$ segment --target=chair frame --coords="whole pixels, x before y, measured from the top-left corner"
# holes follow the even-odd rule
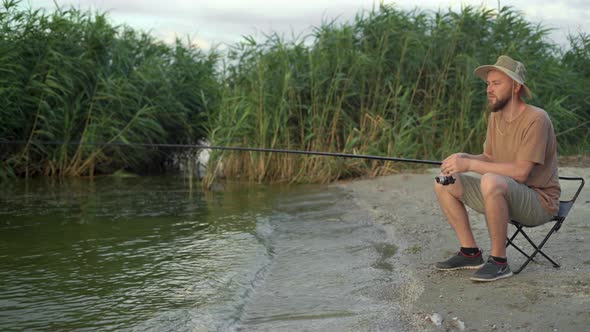
[[[514,220],[510,220],[510,223],[516,227],[516,231],[509,237],[507,237],[506,247],[512,246],[513,247],[528,259],[516,270],[512,273],[518,274],[533,260],[537,254],[540,254],[552,263],[554,268],[558,268],[561,266],[543,252],[542,249],[552,234],[558,231],[561,227],[571,209],[585,184],[585,180],[581,177],[559,176],[559,180],[577,181],[581,181],[576,192],[571,200],[565,201],[560,200],[558,215],[553,217],[550,222],[555,222],[552,228],[539,245],[535,244],[531,238],[525,233],[524,228],[539,227],[537,226],[526,226]],[[523,236],[535,250],[530,255],[525,252],[513,242],[518,234],[522,234]]]

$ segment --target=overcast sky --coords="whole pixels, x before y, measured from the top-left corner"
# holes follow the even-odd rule
[[[167,42],[173,41],[176,36],[183,37],[190,36],[191,40],[203,49],[210,49],[213,45],[222,49],[241,40],[243,35],[251,35],[261,39],[264,33],[277,32],[285,37],[310,33],[310,27],[321,25],[322,21],[329,21],[335,19],[342,21],[352,20],[361,10],[370,10],[380,0],[195,0],[24,0],[21,5],[50,9],[55,8],[54,1],[64,7],[72,6],[83,9],[89,9],[109,12],[109,16],[114,24],[125,24],[138,29],[149,31],[155,36]],[[512,1],[500,1],[502,5],[510,5],[523,12],[527,20],[555,29],[548,37],[561,44],[566,44],[567,33],[590,32],[590,0],[514,0]],[[383,3],[394,3],[401,9],[414,9],[416,6],[425,10],[451,9],[458,10],[463,5],[484,6],[494,9],[498,8],[498,0],[397,0]]]

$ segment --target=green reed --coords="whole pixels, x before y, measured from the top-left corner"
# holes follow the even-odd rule
[[[381,6],[380,10],[360,13],[353,22],[341,24],[326,22],[305,39],[287,42],[273,34],[261,42],[248,38],[231,50],[223,81],[222,106],[212,118],[210,138],[214,144],[329,151],[428,159],[440,159],[455,151],[481,152],[486,125],[485,84],[473,75],[473,68],[484,63],[493,63],[499,54],[509,54],[527,65],[530,85],[535,95],[531,103],[546,108],[555,122],[562,151],[567,151],[589,138],[588,129],[588,99],[581,94],[587,86],[590,77],[574,69],[588,64],[588,38],[575,39],[574,48],[564,55],[546,38],[548,30],[527,20],[513,8],[505,7],[498,11],[465,6],[460,12],[401,11],[391,6]],[[384,162],[252,153],[231,153],[216,154],[212,165],[223,165],[223,175],[255,181],[328,181],[358,175],[380,175],[394,172],[403,165]]]
[[[0,140],[26,140],[23,146],[0,145],[0,177],[37,175],[72,176],[109,173],[122,168],[141,171],[160,168],[167,154],[155,149],[133,149],[108,146],[46,146],[35,143],[42,140],[161,143],[192,143],[207,137],[212,145],[275,148],[365,154],[423,159],[440,159],[456,151],[480,153],[486,126],[485,84],[473,75],[474,67],[493,62],[502,53],[523,61],[528,69],[527,82],[534,94],[530,103],[546,109],[553,120],[561,153],[587,153],[590,149],[590,100],[586,94],[590,89],[590,39],[587,34],[571,35],[569,47],[564,51],[547,39],[548,29],[528,21],[518,10],[507,6],[497,10],[464,6],[460,11],[402,11],[391,5],[359,13],[350,23],[324,22],[310,34],[288,41],[274,33],[257,40],[249,36],[231,47],[222,59],[216,51],[205,53],[181,41],[169,46],[144,33],[109,24],[108,15],[63,8],[51,13],[17,9],[18,1],[4,0],[0,12]],[[213,152],[206,186],[217,176],[252,181],[326,182],[357,176],[377,176],[396,172],[407,165],[399,163],[285,154],[246,152]]]
[[[24,146],[0,146],[4,173],[27,176],[39,174],[58,176],[92,175],[96,173],[109,173],[122,167],[139,171],[159,168],[163,158],[159,150],[122,148],[109,146],[72,145],[52,146],[38,145],[38,141],[94,142],[190,143],[205,135],[207,108],[215,106],[218,90],[214,68],[216,54],[205,55],[197,49],[178,40],[174,46],[166,45],[145,33],[140,33],[126,27],[115,27],[109,23],[106,14],[59,8],[53,13],[18,9],[18,1],[5,0],[0,11],[0,85],[1,115],[0,136],[3,140],[25,140]]]

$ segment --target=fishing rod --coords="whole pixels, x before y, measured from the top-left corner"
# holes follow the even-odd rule
[[[435,165],[442,165],[441,161],[415,159],[405,158],[355,154],[350,154],[330,152],[297,150],[280,149],[270,148],[244,147],[238,147],[218,146],[195,144],[179,144],[157,143],[135,143],[113,142],[83,142],[75,141],[71,142],[59,141],[38,141],[34,144],[47,145],[80,145],[103,146],[138,147],[180,148],[205,149],[218,150],[243,151],[273,153],[281,153],[307,155],[330,156],[335,157],[364,159],[386,161],[415,163]],[[19,145],[27,144],[27,141],[0,141],[0,144]]]

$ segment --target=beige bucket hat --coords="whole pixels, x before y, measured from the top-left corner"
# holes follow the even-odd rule
[[[487,80],[487,75],[490,70],[498,70],[504,73],[518,83],[522,85],[522,91],[524,96],[531,99],[532,95],[530,89],[524,84],[525,82],[526,70],[524,65],[520,62],[514,60],[508,56],[504,55],[500,55],[494,65],[485,65],[478,67],[474,70],[474,74],[480,78],[485,81]]]

